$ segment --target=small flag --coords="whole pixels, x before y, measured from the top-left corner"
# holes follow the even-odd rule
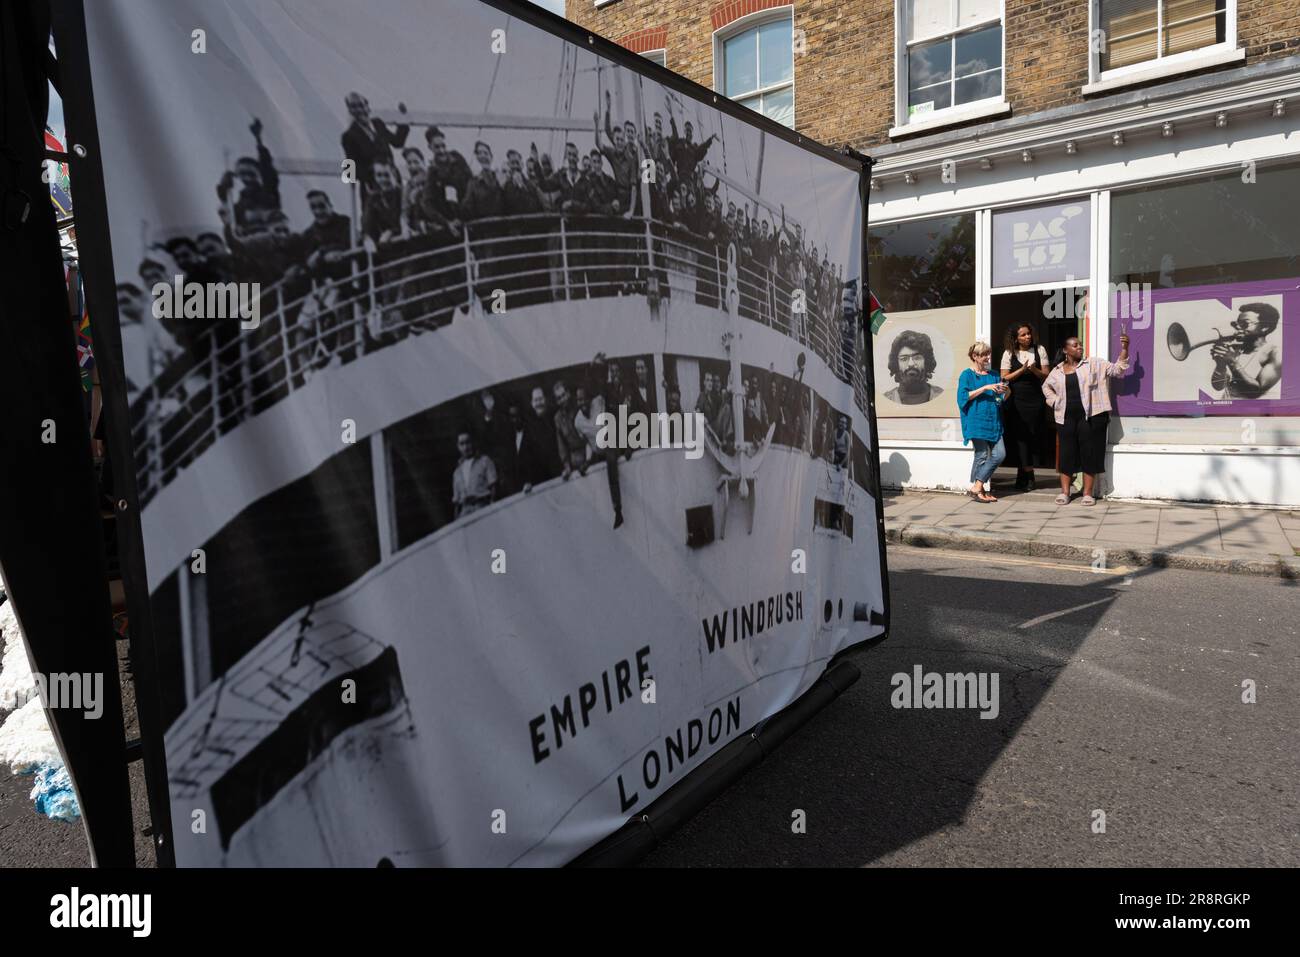
[[[72,206],[69,171],[66,163],[58,163],[48,176],[51,200],[61,218],[66,218],[72,215]],[[64,146],[58,139],[51,128],[47,124],[44,136],[46,149],[61,153],[65,152]]]
[[[880,303],[873,293],[868,288],[868,311],[871,334],[876,335],[887,318]]]
[[[83,388],[86,392],[91,392],[93,388],[93,373],[94,363],[93,344],[88,312],[84,312],[77,328],[77,343],[78,363],[80,368]]]

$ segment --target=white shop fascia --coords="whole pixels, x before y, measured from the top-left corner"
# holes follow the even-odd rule
[[[1109,273],[1111,191],[1300,159],[1300,55],[1091,100],[1087,103],[900,142],[875,150],[869,224],[876,226],[968,211],[976,216],[976,333],[989,340],[993,210],[1077,199],[1090,199],[1092,248],[1089,287],[1094,308],[1087,343],[1089,354],[1112,355],[1106,289]],[[1108,463],[1108,493],[1117,497],[1205,500],[1300,507],[1300,417],[1260,418],[1251,443],[1245,443],[1237,417],[1129,417],[1112,425],[1112,458]],[[879,424],[884,484],[929,488],[965,488],[971,450],[944,430],[944,420],[881,418]],[[1213,229],[1213,210],[1206,209],[1206,226]]]

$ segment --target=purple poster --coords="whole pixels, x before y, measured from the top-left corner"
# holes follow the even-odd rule
[[[1300,411],[1300,328],[1285,334],[1288,317],[1294,326],[1300,314],[1300,278],[1172,289],[1117,288],[1112,302],[1111,342],[1127,331],[1133,365],[1127,378],[1116,382],[1118,412],[1128,415],[1293,415]]]

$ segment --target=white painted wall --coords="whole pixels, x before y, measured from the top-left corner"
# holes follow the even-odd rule
[[[988,339],[992,294],[989,284],[992,209],[1076,197],[1093,199],[1092,320],[1087,348],[1090,355],[1112,355],[1104,284],[1109,276],[1109,197],[1112,189],[1243,167],[1247,163],[1293,158],[1300,129],[1300,110],[1290,109],[1280,118],[1271,113],[1272,98],[1292,96],[1300,79],[1293,74],[1220,90],[1187,93],[1168,102],[1132,104],[1108,115],[1033,126],[1012,134],[992,134],[942,146],[916,145],[915,149],[885,159],[872,173],[889,181],[873,191],[868,220],[874,225],[972,210],[976,215],[977,258],[976,335]],[[1207,416],[1202,418],[1113,417],[1103,493],[1118,498],[1177,500],[1300,507],[1300,417]],[[882,485],[895,488],[967,489],[973,450],[961,444],[957,419],[879,419]],[[1019,150],[1067,137],[1078,137],[1078,154],[1066,155],[1058,146],[1035,149],[1032,163],[1020,162]],[[942,183],[938,167],[947,156],[966,160],[957,183]],[[1167,118],[1176,121],[1177,138],[1164,139],[1148,124]],[[1219,108],[1232,112],[1227,130],[1206,121]],[[969,162],[982,154],[997,157],[992,169],[984,171]],[[1129,130],[1124,146],[1111,146],[1110,131]],[[917,170],[917,183],[906,186],[898,176],[902,169]]]
[[[1208,502],[1300,508],[1300,447],[1237,447],[1135,444],[1123,444],[1110,447],[1102,487],[1103,494],[1113,498]],[[956,442],[881,439],[881,484],[888,488],[963,490],[968,487],[973,450]]]

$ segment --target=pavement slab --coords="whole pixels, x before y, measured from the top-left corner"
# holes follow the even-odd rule
[[[1289,510],[1203,506],[1154,502],[1124,502],[1102,499],[1093,507],[1082,506],[1077,496],[1065,507],[1054,504],[1055,489],[1031,492],[1004,492],[997,504],[981,505],[960,494],[941,492],[909,492],[890,495],[886,512],[886,528],[891,541],[927,546],[1058,557],[1087,562],[1094,548],[1122,549],[1126,560],[1138,565],[1156,565],[1300,579],[1300,514]]]

